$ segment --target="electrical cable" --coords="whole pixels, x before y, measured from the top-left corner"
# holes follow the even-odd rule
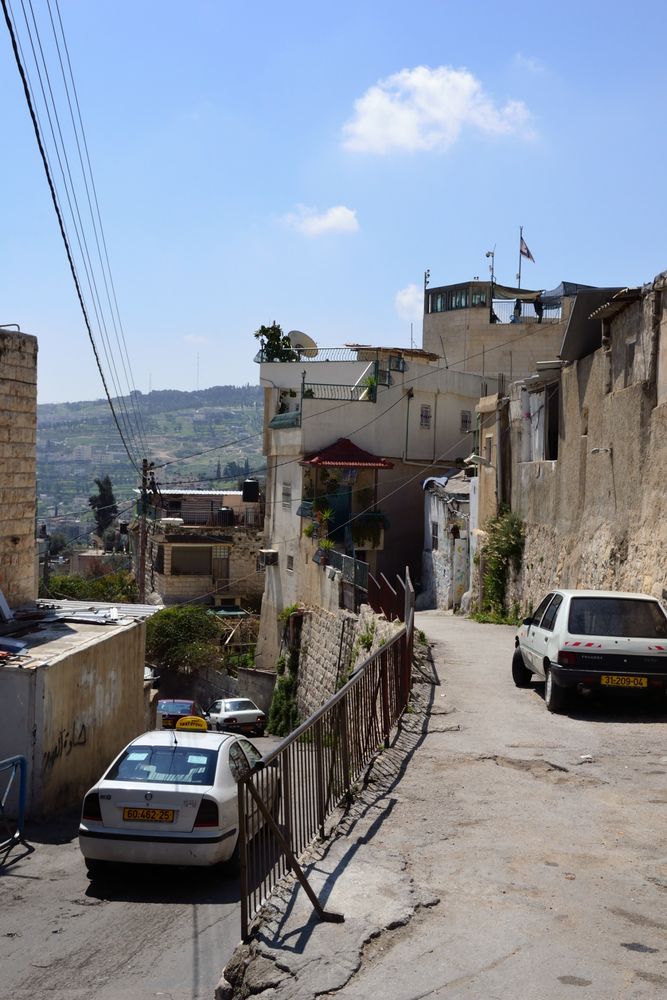
[[[15,60],[22,84],[38,147],[67,257],[84,321],[102,383],[113,418],[124,448],[132,466],[139,472],[139,467],[131,451],[122,429],[119,419],[113,404],[98,352],[72,252],[70,243],[66,230],[39,125],[32,99],[29,85],[20,55],[15,32],[8,6],[8,0],[1,0],[6,24],[9,33]]]

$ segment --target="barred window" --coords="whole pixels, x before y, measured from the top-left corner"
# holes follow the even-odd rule
[[[282,505],[283,509],[291,511],[292,503],[292,487],[291,482],[282,482]]]
[[[439,538],[438,523],[434,521],[431,524],[431,549],[434,551],[438,549],[438,542]]]
[[[289,572],[293,572],[294,568],[294,557],[290,555],[288,555],[286,560],[287,566],[287,571]]]
[[[472,428],[472,415],[471,411],[467,410],[461,410],[461,418],[460,429],[461,433],[469,433]]]
[[[430,428],[431,424],[431,404],[422,404],[420,412],[420,426],[426,428]]]

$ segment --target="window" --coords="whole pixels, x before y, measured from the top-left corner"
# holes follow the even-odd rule
[[[291,511],[292,503],[292,487],[291,482],[282,482],[282,508]]]
[[[439,528],[437,522],[433,521],[431,524],[431,547],[432,551],[438,550],[439,536]]]
[[[472,291],[472,307],[482,307],[486,305],[486,291]]]
[[[471,411],[467,410],[461,410],[461,418],[460,429],[461,433],[469,433],[472,429],[472,415]]]
[[[489,434],[485,436],[484,451],[484,458],[489,465],[491,464],[493,443],[493,436]]]
[[[431,404],[422,404],[420,412],[420,426],[424,428],[430,428],[431,424]]]
[[[193,575],[212,576],[212,547],[203,545],[195,546],[173,545],[171,549],[171,575]]]
[[[286,567],[288,572],[294,572],[294,557],[288,554],[286,562]]]
[[[250,769],[247,759],[238,743],[233,743],[229,749],[229,765],[232,776],[237,782],[248,774]]]
[[[541,627],[552,632],[557,615],[563,599],[561,595],[556,595],[550,605],[541,623]]]
[[[542,617],[552,599],[554,595],[551,593],[549,593],[540,604],[532,616],[533,622],[535,624],[539,624]]]
[[[214,780],[218,755],[218,750],[205,749],[177,746],[154,746],[132,744],[114,764],[106,775],[104,780],[128,782],[204,785],[211,785]]]
[[[571,602],[568,623],[568,633],[579,635],[596,635],[632,638],[667,639],[667,619],[656,601],[641,600],[636,598],[596,597],[594,598],[573,598]]]
[[[636,346],[636,340],[632,340],[625,343],[625,359],[624,386],[626,387],[630,385],[632,381]]]

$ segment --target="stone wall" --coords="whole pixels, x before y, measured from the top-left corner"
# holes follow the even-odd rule
[[[509,605],[516,601],[523,611],[537,604],[546,591],[554,586],[640,591],[667,600],[667,401],[657,404],[655,365],[648,364],[658,351],[658,331],[665,325],[661,299],[649,290],[642,302],[629,306],[611,325],[610,344],[564,369],[561,378],[561,404],[558,460],[554,462],[512,462],[512,507],[525,520],[526,538],[522,571],[510,587]],[[627,371],[627,343],[636,334],[637,342],[632,369]],[[517,425],[512,427],[512,454],[521,455]],[[658,310],[657,323],[652,320],[652,308]]]
[[[24,334],[0,331],[0,587],[12,609],[37,597],[37,578],[35,528],[36,504],[36,423],[37,339]]]
[[[332,612],[316,607],[308,609],[305,615],[301,632],[298,690],[297,694],[299,717],[303,721],[336,692],[362,662],[399,631],[403,623],[391,623],[377,616],[368,605],[362,605],[358,616],[344,611]]]

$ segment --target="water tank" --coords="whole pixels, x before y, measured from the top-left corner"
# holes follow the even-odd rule
[[[233,509],[230,507],[220,507],[217,512],[217,525],[221,527],[226,527],[233,526],[235,522],[234,513]]]
[[[242,498],[244,502],[258,502],[260,497],[259,490],[259,482],[255,479],[246,479],[243,484],[243,491]]]

